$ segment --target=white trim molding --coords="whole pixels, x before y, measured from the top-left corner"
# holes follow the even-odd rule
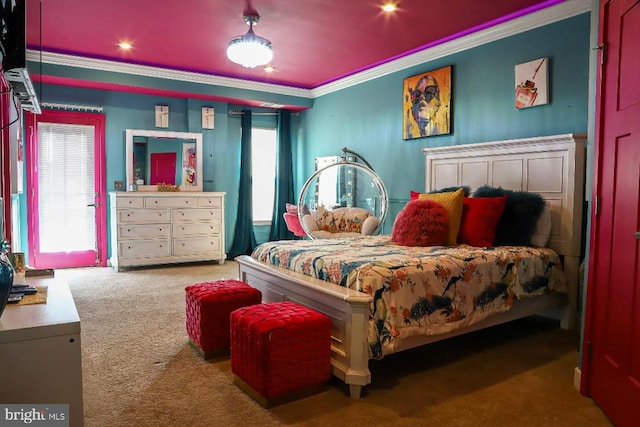
[[[515,19],[409,55],[344,78],[312,89],[305,89],[288,86],[204,74],[114,61],[32,50],[27,50],[27,60],[32,62],[126,74],[226,87],[293,96],[311,99],[347,88],[382,76],[479,46],[572,17],[592,10],[592,0],[567,0],[561,3]]]
[[[133,75],[172,80],[216,86],[230,87],[238,89],[245,89],[278,94],[294,96],[305,98],[312,98],[310,90],[285,86],[211,75],[200,73],[168,69],[157,67],[75,56],[71,55],[31,50],[27,50],[27,61],[38,62],[54,65]]]
[[[581,387],[581,371],[580,367],[575,367],[574,370],[574,379],[573,384],[575,389],[579,391],[580,391]]]
[[[505,38],[591,11],[591,0],[568,0],[551,7],[521,17],[468,35],[415,53],[364,71],[337,81],[312,89],[312,94],[314,98],[352,86],[417,65],[425,63]]]

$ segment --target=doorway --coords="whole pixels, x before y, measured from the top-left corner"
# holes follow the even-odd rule
[[[589,263],[589,285],[585,323],[583,361],[582,392],[591,397],[617,427],[640,426],[640,342],[638,338],[640,331],[640,231],[639,225],[640,209],[640,83],[638,77],[638,59],[640,55],[640,0],[601,0],[599,14],[600,83],[596,101],[598,110],[594,164],[594,185]]]
[[[38,269],[98,266],[106,266],[107,256],[105,177],[105,118],[103,114],[68,111],[43,111],[40,115],[28,114],[27,119],[27,157],[27,182],[29,190],[27,197],[28,221],[29,265]]]
[[[177,156],[175,152],[163,152],[161,153],[152,153],[150,156],[150,184],[153,185],[163,184],[174,185],[176,184],[176,168]]]

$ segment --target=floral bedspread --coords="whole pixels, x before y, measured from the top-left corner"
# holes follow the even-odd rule
[[[372,359],[393,353],[403,338],[418,334],[429,335],[445,333],[480,321],[492,314],[508,310],[515,299],[542,294],[549,291],[566,292],[566,281],[558,255],[552,249],[515,246],[506,246],[491,248],[480,248],[463,245],[456,247],[403,247],[391,242],[390,236],[367,236],[362,238],[305,240],[268,242],[257,247],[252,254],[254,259],[372,295],[369,344]]]

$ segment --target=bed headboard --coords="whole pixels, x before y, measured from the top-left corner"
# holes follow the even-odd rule
[[[550,205],[552,217],[552,231],[549,246],[561,255],[575,257],[581,256],[583,206],[584,198],[585,150],[586,134],[563,134],[557,135],[423,149],[426,160],[426,191],[453,186],[467,185],[473,190],[483,185],[487,185],[513,190],[540,193]]]

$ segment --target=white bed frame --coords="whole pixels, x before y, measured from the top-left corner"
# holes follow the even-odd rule
[[[552,213],[552,233],[549,246],[563,257],[565,273],[569,283],[568,298],[562,295],[553,294],[516,301],[509,311],[493,316],[469,327],[443,335],[418,337],[403,341],[400,350],[408,349],[509,321],[563,307],[562,327],[568,329],[575,328],[578,291],[578,276],[582,236],[582,216],[584,196],[584,157],[586,134],[565,134],[559,135],[423,149],[426,159],[426,191],[450,186],[467,185],[473,189],[486,184],[507,189],[537,192],[549,202]],[[372,299],[370,295],[335,285],[277,267],[268,266],[247,256],[235,258],[239,264],[239,279],[261,290],[264,302],[291,300],[313,308],[329,316],[332,321],[332,372],[349,386],[351,397],[359,398],[363,387],[371,382],[368,346],[369,308]]]

